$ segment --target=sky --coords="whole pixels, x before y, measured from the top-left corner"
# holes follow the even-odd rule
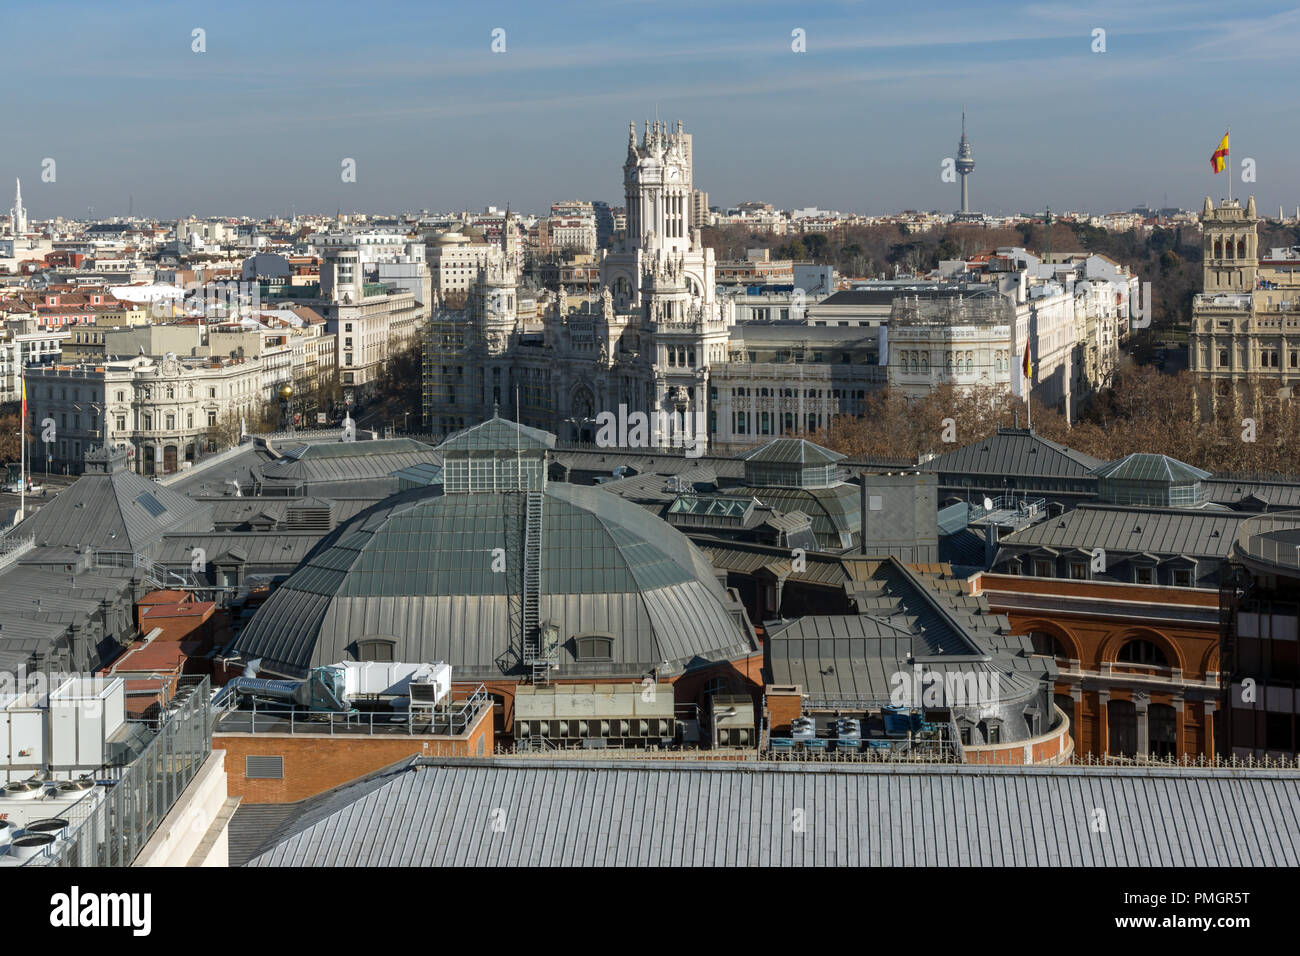
[[[682,120],[694,137],[695,183],[721,208],[749,200],[871,214],[958,206],[958,185],[941,181],[942,161],[956,155],[963,104],[976,165],[970,180],[972,208],[988,212],[1125,210],[1144,203],[1198,209],[1205,195],[1225,196],[1228,174],[1212,175],[1209,157],[1231,125],[1233,195],[1255,195],[1262,214],[1300,205],[1300,98],[1294,96],[1300,7],[1279,3],[1196,2],[1002,3],[685,0],[393,2],[61,2],[1,11],[8,88],[0,138],[0,184],[21,176],[29,216],[157,217],[479,209],[493,204],[541,214],[560,199],[599,199],[620,205],[628,120]],[[1255,183],[1242,182],[1241,160],[1253,159]],[[355,160],[355,183],[342,180],[345,159]],[[0,185],[0,208],[7,211],[12,186]],[[41,180],[45,160],[54,159],[53,182]]]

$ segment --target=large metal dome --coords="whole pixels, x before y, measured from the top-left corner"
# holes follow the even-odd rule
[[[519,493],[442,494],[434,487],[399,494],[336,530],[268,600],[235,642],[235,649],[244,660],[262,659],[265,671],[300,677],[311,667],[390,653],[395,661],[445,660],[463,677],[488,678],[521,673],[518,613],[523,512]],[[637,676],[656,668],[669,675],[695,666],[749,655],[756,650],[742,611],[719,584],[708,561],[679,531],[635,505],[596,488],[552,483],[546,486],[542,519],[539,620],[558,629],[558,677]],[[597,645],[610,650],[606,659],[579,658],[579,638],[590,635],[613,638]]]

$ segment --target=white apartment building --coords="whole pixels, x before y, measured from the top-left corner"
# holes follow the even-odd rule
[[[72,334],[65,330],[38,329],[29,333],[9,329],[0,332],[0,402],[19,402],[21,398],[21,374],[24,367],[30,365],[44,365],[57,362],[61,355],[63,343]]]
[[[99,365],[57,365],[27,369],[29,407],[38,444],[28,450],[33,472],[80,473],[86,451],[105,443],[126,448],[132,470],[148,475],[175,472],[214,449],[206,432],[230,412],[252,420],[264,409],[261,362],[257,358],[243,360],[138,356],[125,361],[112,361]]]
[[[941,295],[904,294],[894,301],[887,325],[881,334],[889,385],[920,398],[941,384],[1006,387],[1020,395],[1023,359],[1027,347],[1031,356],[1033,398],[1075,420],[1086,397],[1111,382],[1118,360],[1119,327],[1129,308],[1127,277],[1115,284],[1103,279],[1076,279],[1087,272],[1080,265],[1042,265],[1022,250],[999,250],[1000,255],[1016,253],[1017,269],[992,276],[996,281],[975,286],[979,291],[948,291]]]
[[[440,299],[446,299],[449,295],[466,296],[481,270],[486,267],[490,253],[496,247],[485,241],[477,241],[459,232],[448,232],[430,239],[426,245],[427,263],[433,286]]]
[[[548,222],[550,248],[555,250],[588,254],[594,253],[597,245],[595,216],[551,216]]]
[[[214,358],[237,360],[241,358],[259,360],[259,393],[263,401],[268,403],[278,401],[277,392],[281,385],[292,384],[294,379],[292,335],[289,329],[270,327],[252,318],[245,318],[235,322],[212,326],[208,330],[208,352]]]
[[[393,282],[370,281],[368,272],[375,264],[362,262],[357,248],[341,247],[327,251],[321,266],[321,300],[316,307],[327,321],[327,330],[336,336],[340,384],[347,390],[373,387],[390,352],[414,343],[430,312],[430,306],[418,301],[413,293]]]
[[[396,230],[338,230],[311,234],[310,245],[322,256],[332,250],[355,248],[359,253],[360,261],[364,263],[374,263],[389,257],[403,254],[411,240],[404,232]]]

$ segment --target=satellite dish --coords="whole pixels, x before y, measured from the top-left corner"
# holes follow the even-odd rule
[[[985,496],[983,500],[983,506],[986,511],[990,511],[993,510],[993,502],[989,497]]]

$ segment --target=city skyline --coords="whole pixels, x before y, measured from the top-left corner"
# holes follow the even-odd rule
[[[51,72],[32,44],[11,54],[14,75],[42,77],[41,94],[12,104],[14,134],[0,148],[0,175],[26,180],[25,204],[31,218],[141,215],[148,217],[441,210],[501,205],[538,212],[572,195],[617,203],[621,184],[607,172],[619,159],[616,132],[630,120],[684,120],[696,137],[696,183],[718,207],[762,199],[782,209],[814,206],[864,214],[959,209],[959,185],[942,180],[942,161],[954,156],[963,103],[979,167],[971,182],[971,209],[998,215],[1051,207],[1102,212],[1149,204],[1197,208],[1206,195],[1251,192],[1265,215],[1300,204],[1294,125],[1267,91],[1284,88],[1300,13],[1281,4],[1255,3],[1228,21],[1211,4],[1130,9],[1117,5],[1000,4],[982,9],[980,21],[947,4],[918,18],[847,2],[809,11],[769,4],[723,5],[702,12],[674,2],[645,11],[628,4],[534,10],[508,3],[448,12],[400,4],[387,16],[354,24],[341,4],[320,4],[311,18],[236,3],[217,22],[204,5],[135,3],[107,11],[85,4],[63,30],[60,69]],[[1211,175],[1207,158],[1229,124],[1234,142],[1227,174]],[[16,36],[42,28],[35,10],[5,15]],[[228,26],[256,8],[257,33]],[[1255,160],[1257,181],[1241,183],[1240,161]],[[343,160],[356,160],[356,182],[341,181]],[[45,159],[55,159],[55,182],[42,178]],[[84,119],[91,89],[99,120]]]

